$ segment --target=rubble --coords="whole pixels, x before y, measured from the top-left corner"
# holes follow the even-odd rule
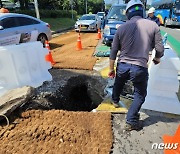
[[[24,86],[24,87],[11,90],[6,93],[2,96],[0,98],[1,102],[0,100],[0,114],[3,115],[9,115],[17,108],[23,104],[24,104],[33,96],[34,88],[28,86]],[[2,118],[1,116],[0,118]]]
[[[106,80],[101,77],[99,73],[100,72],[95,71],[79,70],[67,70],[54,69],[50,70],[50,72],[53,76],[53,80],[51,81],[46,82],[41,86],[35,89],[35,97],[31,100],[30,107],[27,108],[35,108],[56,109],[62,109],[70,111],[90,111],[97,107],[102,101],[104,96],[104,89],[106,84]]]

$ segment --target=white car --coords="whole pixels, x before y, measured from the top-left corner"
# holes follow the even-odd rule
[[[0,34],[1,38],[10,36],[18,34],[21,34],[21,39],[20,43],[25,42],[29,39],[29,34],[33,31],[38,31],[37,41],[41,41],[44,45],[45,40],[50,40],[52,37],[51,33],[50,26],[49,24],[42,21],[36,18],[26,15],[22,14],[10,13],[0,13]]]
[[[98,12],[97,14],[100,18],[102,21],[104,19],[105,13],[106,12]]]
[[[4,8],[12,10],[15,9],[15,4],[8,0],[1,0],[2,4]]]
[[[98,15],[94,14],[86,14],[82,16],[75,24],[75,31],[98,31],[98,30],[101,26],[101,20]]]

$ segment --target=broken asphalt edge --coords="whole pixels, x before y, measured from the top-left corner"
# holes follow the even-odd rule
[[[52,31],[52,35],[60,33],[65,32],[69,30],[71,30],[75,27],[74,26],[70,26],[72,27],[69,27],[57,30],[56,31]]]

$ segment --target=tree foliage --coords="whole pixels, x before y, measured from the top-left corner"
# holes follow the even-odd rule
[[[86,10],[86,1],[87,1],[87,10],[88,12],[97,13],[99,11],[103,11],[104,9],[104,0],[43,0],[38,0],[39,8],[40,9],[57,10],[71,10],[73,7],[73,10],[77,11],[78,14],[85,14]],[[15,2],[19,1],[20,5],[20,9],[22,10],[24,9],[28,9],[28,3],[30,2],[34,2],[34,0],[12,0]],[[1,3],[1,0],[0,1]]]

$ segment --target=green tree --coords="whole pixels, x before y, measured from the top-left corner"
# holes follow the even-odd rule
[[[97,12],[105,10],[104,9],[104,1],[102,0],[88,0],[88,11],[93,13],[97,13]]]
[[[2,9],[3,6],[2,1],[0,0],[0,6]]]
[[[38,0],[39,8],[40,9],[60,10],[71,10],[72,8],[71,9],[72,5],[74,10],[76,10],[78,14],[85,14],[86,10],[85,11],[86,7],[85,6],[86,0]],[[87,7],[88,12],[97,13],[99,11],[103,11],[104,9],[104,0],[87,0]],[[20,8],[21,10],[26,9],[28,9],[28,4],[29,2],[33,2],[35,0],[19,0],[20,3]],[[18,1],[18,0],[14,0],[14,2]],[[1,3],[1,0],[0,1]]]
[[[20,6],[20,8],[21,10],[28,9],[28,6],[29,0],[19,0]]]
[[[56,10],[54,9],[59,9],[60,1],[56,0],[38,0],[39,8],[42,9],[49,9],[54,10],[52,9]]]

